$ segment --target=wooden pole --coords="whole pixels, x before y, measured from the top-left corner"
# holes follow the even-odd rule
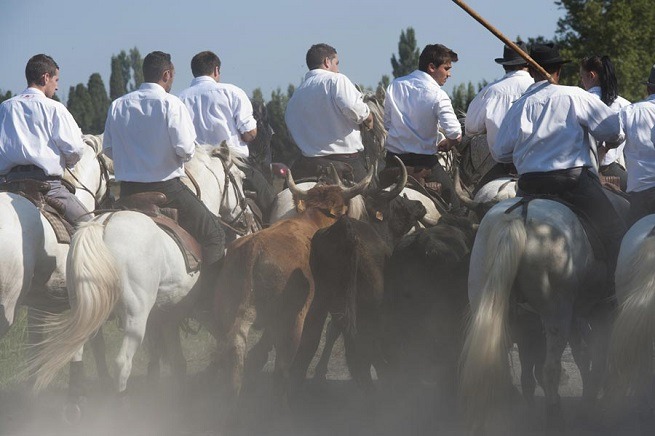
[[[551,75],[543,69],[544,68],[540,65],[518,46],[504,35],[465,3],[460,0],[452,0],[472,17],[518,54],[529,64],[536,69],[552,83],[555,83]]]

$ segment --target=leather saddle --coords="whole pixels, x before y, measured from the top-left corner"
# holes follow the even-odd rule
[[[65,205],[57,199],[45,197],[47,193],[50,189],[50,185],[44,181],[29,179],[24,179],[15,181],[0,183],[0,191],[9,192],[19,195],[27,199],[35,205],[51,225],[56,236],[58,243],[65,244],[70,244],[71,238],[74,231],[73,225],[64,219],[65,209]]]
[[[183,254],[188,272],[198,271],[202,263],[202,251],[201,246],[198,241],[178,224],[177,219],[177,209],[163,207],[168,201],[166,195],[160,192],[141,192],[126,197],[122,197],[114,204],[117,209],[137,211],[149,216],[152,220],[174,240]]]

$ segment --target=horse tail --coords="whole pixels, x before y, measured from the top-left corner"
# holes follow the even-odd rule
[[[91,336],[104,324],[121,296],[122,289],[120,277],[115,259],[103,240],[104,224],[94,221],[81,225],[72,238],[67,259],[67,285],[70,298],[71,310],[60,314],[49,314],[44,316],[43,330],[47,338],[39,345],[30,366],[35,372],[35,380],[34,389],[38,391],[45,388],[54,378],[59,370],[67,364]]]
[[[472,315],[467,328],[460,364],[460,398],[468,414],[475,419],[484,419],[489,412],[489,408],[499,391],[505,388],[509,378],[507,353],[510,342],[508,327],[509,297],[526,245],[526,230],[522,219],[502,214],[497,222],[491,225],[484,259],[483,272],[485,279],[482,286],[478,303],[472,302]]]
[[[640,386],[648,385],[647,380],[651,378],[652,364],[652,347],[655,331],[655,236],[647,236],[629,260],[624,263],[619,262],[616,272],[616,294],[623,300],[620,304],[618,316],[615,321],[610,339],[609,352],[608,356],[610,376],[607,380],[612,380],[611,393],[616,394],[626,394],[630,389],[638,390]]]

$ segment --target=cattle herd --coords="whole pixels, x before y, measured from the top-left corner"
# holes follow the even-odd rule
[[[291,171],[286,171],[286,189],[278,194],[279,217],[261,230],[239,238],[228,244],[211,309],[197,316],[215,339],[216,349],[206,370],[189,380],[174,383],[179,402],[173,402],[171,420],[188,423],[204,411],[203,424],[187,432],[158,425],[152,434],[327,434],[344,431],[348,434],[467,434],[471,431],[492,434],[538,434],[550,425],[534,407],[534,387],[542,383],[539,358],[522,372],[522,387],[533,391],[526,396],[529,404],[515,402],[519,392],[511,383],[510,358],[506,363],[504,390],[493,393],[499,409],[484,423],[465,414],[458,393],[460,362],[470,309],[468,292],[469,264],[479,222],[490,206],[462,198],[473,211],[469,216],[455,216],[447,212],[426,220],[427,202],[410,199],[407,172],[401,162],[399,178],[389,187],[383,188],[373,168],[362,182],[347,187],[334,171],[332,183],[295,183]],[[317,388],[307,377],[312,360],[322,347],[322,356],[315,368],[315,379],[324,379],[333,345],[339,336],[343,337],[345,359],[354,385],[347,389],[333,386],[331,393]],[[533,329],[536,334],[514,329],[512,339],[539,354],[542,342],[531,340],[542,335],[542,324],[518,298],[512,298],[511,316],[529,319],[521,327]],[[607,403],[580,409],[598,416],[570,419],[573,432],[591,428],[590,434],[610,434],[619,427],[586,426],[607,412]],[[252,391],[266,384],[261,378],[271,350],[275,350],[275,363],[264,400],[246,401]],[[130,389],[121,391],[112,420],[135,413],[134,401],[151,401],[137,395],[128,403]],[[78,386],[65,403],[74,403],[77,413],[65,415],[69,421],[82,422],[87,411]],[[159,358],[175,359],[168,344],[161,344],[148,368],[154,371]],[[488,197],[495,203],[509,182],[503,181]],[[156,337],[155,315],[150,316],[147,334]],[[196,398],[188,386],[201,384],[204,394]],[[620,419],[621,432],[639,427],[644,435],[645,424],[625,426]],[[260,424],[262,419],[284,422],[282,426]],[[251,328],[260,333],[253,346]],[[548,429],[562,435],[565,426]],[[149,433],[142,424],[134,434]],[[131,434],[126,419],[121,432]],[[283,205],[285,197],[294,199],[292,205]],[[112,428],[92,431],[114,434]]]

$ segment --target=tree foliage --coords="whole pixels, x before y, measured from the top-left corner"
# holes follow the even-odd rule
[[[566,11],[565,16],[557,22],[556,40],[560,44],[562,54],[573,61],[565,71],[562,83],[574,85],[579,83],[579,59],[592,55],[608,55],[615,66],[621,96],[635,102],[645,97],[646,91],[642,83],[648,76],[651,66],[655,60],[652,48],[655,44],[655,28],[652,24],[655,20],[655,11],[652,0],[562,0],[554,2]]]
[[[6,91],[6,93],[3,93],[1,89],[0,92],[0,103],[13,97],[12,92],[10,91]]]
[[[134,47],[127,53],[124,49],[117,55],[112,56],[111,61],[110,90],[110,97],[112,101],[117,98],[129,92],[133,91],[139,87],[143,81],[143,76],[142,67],[143,61],[138,49]]]
[[[483,81],[477,84],[477,90],[471,81],[466,84],[460,84],[454,87],[451,100],[452,102],[453,108],[458,117],[466,114],[469,104],[483,87],[487,85],[487,81]]]
[[[72,85],[69,90],[67,107],[81,129],[85,133],[89,133],[94,120],[95,112],[94,103],[88,90],[84,84],[80,83],[73,87]]]
[[[285,94],[280,88],[271,93],[271,100],[266,104],[269,120],[274,133],[271,140],[272,158],[274,162],[278,162],[291,163],[299,155],[299,151],[291,137],[288,131],[284,117],[287,104],[295,90],[295,86],[290,83]]]
[[[412,27],[408,27],[405,31],[401,31],[400,38],[398,45],[398,57],[393,53],[391,60],[394,78],[396,78],[407,75],[418,68],[420,52],[418,48],[414,30]]]
[[[99,73],[93,73],[89,78],[87,87],[92,103],[93,109],[92,120],[88,132],[92,134],[99,134],[103,132],[110,101],[102,78]]]

